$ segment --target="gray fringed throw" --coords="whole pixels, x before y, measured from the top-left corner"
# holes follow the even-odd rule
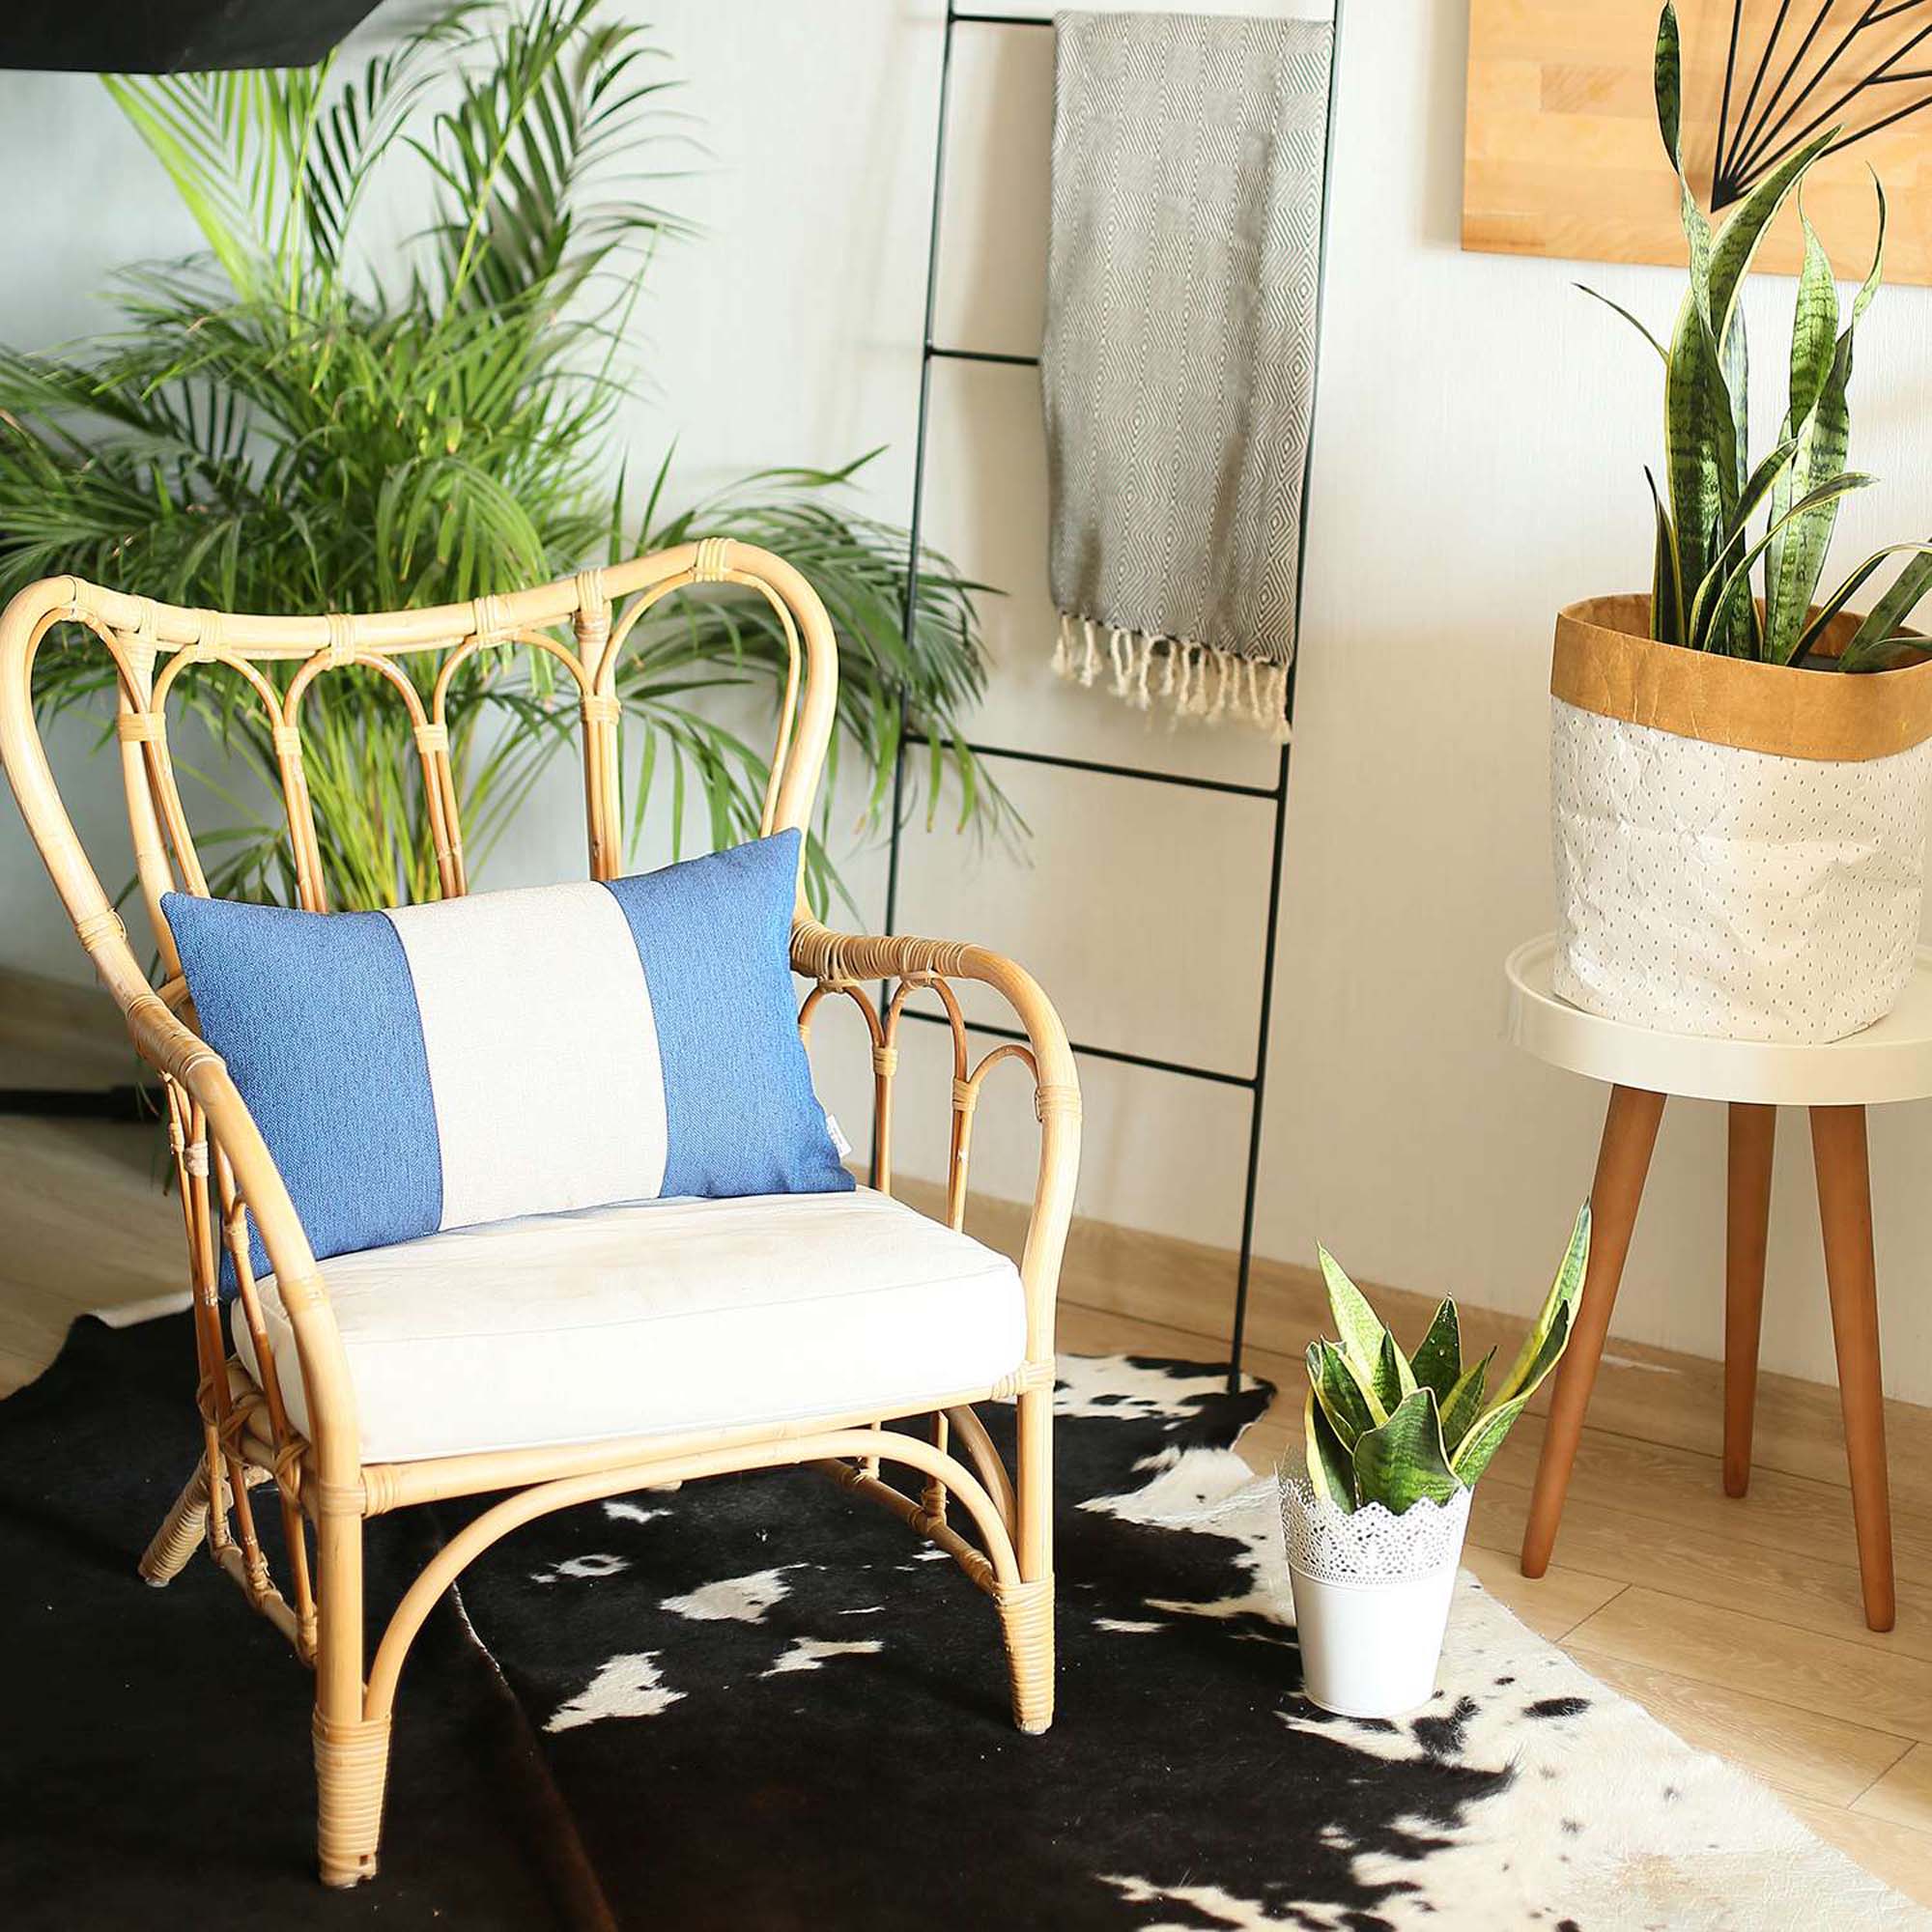
[[[1106,675],[1119,695],[1145,709],[1157,697],[1182,715],[1237,716],[1284,737],[1287,677],[1294,647],[1301,499],[1314,387],[1321,197],[1332,29],[1326,22],[1177,14],[1058,14],[1047,321],[1041,359],[1051,501],[1050,585],[1061,617],[1056,668],[1087,684]]]

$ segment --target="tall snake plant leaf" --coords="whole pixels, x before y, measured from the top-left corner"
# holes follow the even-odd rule
[[[1355,1480],[1351,1454],[1340,1439],[1311,1388],[1304,1407],[1304,1436],[1305,1463],[1310,1484],[1317,1496],[1347,1513],[1355,1508]]]
[[[1708,288],[1712,242],[1709,222],[1690,189],[1681,159],[1681,51],[1679,26],[1674,5],[1668,0],[1661,12],[1654,54],[1654,89],[1660,131],[1680,185],[1680,218],[1690,249],[1691,291],[1707,323],[1711,320]]]
[[[1342,1350],[1365,1386],[1373,1386],[1386,1332],[1368,1302],[1325,1247],[1318,1245],[1318,1257]]]
[[[1373,1390],[1358,1379],[1340,1350],[1323,1339],[1311,1344],[1305,1355],[1312,1390],[1345,1446],[1350,1448],[1360,1435],[1387,1420],[1388,1411]]]
[[[1794,668],[1804,667],[1811,651],[1822,641],[1830,625],[1846,604],[1890,556],[1901,552],[1921,552],[1926,546],[1906,544],[1887,546],[1862,560],[1815,610],[1799,638],[1788,662]]]
[[[1791,499],[1843,473],[1851,437],[1848,387],[1852,370],[1855,330],[1879,287],[1885,240],[1886,207],[1882,188],[1878,194],[1878,232],[1872,264],[1798,431],[1800,449],[1770,507],[1774,525],[1779,522]],[[1790,662],[1805,625],[1836,520],[1837,504],[1834,498],[1782,528],[1766,551],[1765,582],[1768,623],[1765,656],[1774,663]],[[1794,327],[1793,410],[1799,401],[1797,360],[1800,328]],[[1811,252],[1817,242],[1806,221],[1806,274],[1811,272]],[[1832,290],[1832,312],[1835,319],[1835,289]],[[1801,283],[1801,323],[1805,302]]]
[[[1483,1358],[1466,1369],[1441,1405],[1441,1424],[1445,1444],[1453,1448],[1460,1443],[1482,1414],[1488,1375],[1496,1351],[1492,1347]]]
[[[1679,182],[1681,219],[1690,252],[1690,280],[1665,358],[1666,472],[1680,578],[1687,584],[1702,582],[1721,511],[1719,457],[1735,468],[1735,427],[1728,419],[1719,422],[1716,391],[1723,388],[1722,366],[1712,330],[1709,274],[1712,246],[1710,226],[1684,175],[1681,151],[1681,53],[1679,26],[1674,7],[1667,1],[1660,15],[1654,57],[1654,84],[1660,132]]]
[[[1699,290],[1693,286],[1684,297],[1673,332],[1665,380],[1666,473],[1680,573],[1685,585],[1701,584],[1709,569],[1734,492],[1726,488],[1725,477],[1734,475],[1735,432],[1719,363]]]
[[[1721,587],[1748,538],[1749,522],[1793,460],[1798,446],[1795,440],[1780,443],[1749,476],[1726,516],[1703,580],[1697,584],[1683,634],[1696,648],[1725,649],[1729,643],[1713,633],[1711,600]]]
[[[1803,204],[1802,194],[1796,207],[1804,244],[1804,258],[1797,290],[1790,358],[1788,406],[1783,435],[1792,437],[1820,395],[1832,364],[1839,320],[1836,280],[1828,256]]]
[[[1804,250],[1796,298],[1790,356],[1789,402],[1780,433],[1782,439],[1800,438],[1814,421],[1814,411],[1833,359],[1838,325],[1837,290],[1830,262],[1800,199],[1798,211]],[[1765,593],[1768,647],[1790,646],[1804,620],[1801,611],[1794,620],[1782,591],[1788,537],[1782,532],[1765,554]],[[1792,478],[1787,474],[1774,502],[1774,518],[1787,507],[1793,494]]]
[[[1744,318],[1740,298],[1744,279],[1769,227],[1812,162],[1822,155],[1838,130],[1834,129],[1803,147],[1756,185],[1727,218],[1714,239],[1708,273],[1712,328],[1719,345],[1725,407],[1731,422],[1733,459],[1731,469],[1741,500],[1747,463],[1748,409],[1748,367]],[[1762,654],[1754,611],[1748,596],[1725,601],[1714,610],[1709,647],[1740,657]],[[1735,498],[1726,515],[1736,515]]]
[[[1804,496],[1757,540],[1729,571],[1712,596],[1712,584],[1718,582],[1715,570],[1698,594],[1691,620],[1691,636],[1699,635],[1697,611],[1704,611],[1704,635],[1719,636],[1720,627],[1740,612],[1749,593],[1749,574],[1775,535],[1807,512],[1860,489],[1870,487],[1877,479],[1868,473],[1846,471]]]
[[[1440,1406],[1445,1405],[1462,1373],[1460,1324],[1456,1303],[1447,1297],[1439,1303],[1425,1336],[1410,1360],[1416,1384],[1435,1389]]]
[[[1740,505],[1749,493],[1747,471],[1748,467],[1748,388],[1747,356],[1742,310],[1734,313],[1721,339],[1724,409],[1731,423],[1732,458],[1719,482],[1731,485],[1726,529],[1741,517]],[[1722,626],[1715,631],[1714,645],[1739,657],[1756,655],[1755,612],[1747,596],[1743,602],[1742,623],[1727,616]]]
[[[1450,1467],[1443,1444],[1435,1390],[1420,1387],[1404,1401],[1385,1424],[1357,1439],[1352,1458],[1356,1492],[1363,1503],[1379,1502],[1392,1514],[1401,1515],[1420,1499],[1446,1502],[1463,1487]]]
[[[1540,1312],[1495,1399],[1501,1404],[1520,1393],[1560,1310],[1574,1306],[1579,1295],[1587,1264],[1591,1229],[1591,1211],[1587,1200],[1579,1208],[1566,1251]]]
[[[1646,325],[1627,308],[1593,288],[1579,282],[1572,286],[1595,299],[1630,324],[1652,349],[1667,369],[1670,353]]]
[[[1742,284],[1770,226],[1808,168],[1826,152],[1842,130],[1834,127],[1811,138],[1755,185],[1725,220],[1713,239],[1708,271],[1710,313],[1713,329],[1722,340],[1736,320]]]
[[[1685,639],[1685,614],[1676,532],[1660,496],[1654,473],[1646,464],[1644,472],[1653,501],[1656,527],[1655,534],[1651,602],[1653,638],[1662,642],[1679,643]]]
[[[1784,478],[1800,448],[1797,439],[1787,439],[1775,447],[1748,475],[1741,492],[1738,508],[1726,531],[1726,548],[1734,546],[1745,538],[1750,517]]]
[[[1681,35],[1674,5],[1668,0],[1661,12],[1654,52],[1654,93],[1661,136],[1674,166],[1681,170]]]
[[[1852,575],[1861,582],[1889,551],[1908,549],[1918,552],[1866,615],[1839,657],[1840,668],[1850,671],[1881,668],[1889,658],[1900,627],[1932,586],[1932,545],[1894,546],[1863,564]],[[1841,587],[1840,603],[1850,588]]]
[[[1689,249],[1689,289],[1666,364],[1667,466],[1680,577],[1685,589],[1701,581],[1733,512],[1747,465],[1745,398],[1747,393],[1747,355],[1744,325],[1713,283],[1715,253],[1711,225],[1690,186],[1681,152],[1681,47],[1675,7],[1667,0],[1661,15],[1653,66],[1660,131],[1679,184],[1680,219]],[[1653,628],[1657,635],[1659,602],[1653,597]]]

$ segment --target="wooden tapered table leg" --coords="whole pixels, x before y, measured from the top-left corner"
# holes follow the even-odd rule
[[[1548,1569],[1577,1448],[1606,1335],[1664,1104],[1663,1094],[1618,1085],[1612,1088],[1591,1194],[1592,1222],[1589,1259],[1570,1343],[1559,1367],[1521,1551],[1521,1573],[1535,1578]]]
[[[1865,1115],[1861,1106],[1813,1106],[1810,1115],[1821,1220],[1866,1623],[1873,1631],[1890,1631],[1896,1619]]]
[[[1776,1111],[1775,1106],[1733,1102],[1729,1108],[1724,1381],[1723,1487],[1728,1496],[1744,1497],[1749,1484]]]

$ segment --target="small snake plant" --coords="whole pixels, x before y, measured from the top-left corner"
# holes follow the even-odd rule
[[[1333,1257],[1322,1247],[1319,1256],[1339,1341],[1318,1340],[1306,1351],[1310,1387],[1304,1417],[1307,1474],[1315,1495],[1348,1512],[1377,1502],[1398,1516],[1423,1498],[1444,1503],[1478,1480],[1529,1400],[1565,1351],[1586,1265],[1591,1213],[1585,1203],[1545,1304],[1511,1368],[1492,1393],[1485,1389],[1495,1350],[1464,1368],[1458,1312],[1453,1298],[1441,1301],[1414,1356],[1406,1356]]]
[[[1833,126],[1804,141],[1764,176],[1714,233],[1685,176],[1681,143],[1681,55],[1676,12],[1666,3],[1660,18],[1653,72],[1662,140],[1678,178],[1681,217],[1689,245],[1690,280],[1667,348],[1629,310],[1585,288],[1641,332],[1663,364],[1668,506],[1647,468],[1655,519],[1651,635],[1665,643],[1779,665],[1869,672],[1912,661],[1928,646],[1899,630],[1932,583],[1932,543],[1890,544],[1868,556],[1813,607],[1840,499],[1876,479],[1846,468],[1850,427],[1847,395],[1856,328],[1880,285],[1887,206],[1877,177],[1877,238],[1871,267],[1841,327],[1832,263],[1799,202],[1804,246],[1789,360],[1789,399],[1776,446],[1753,468],[1747,459],[1747,360],[1741,290],[1759,244],[1782,207],[1843,130]],[[1837,658],[1815,657],[1831,623],[1889,557],[1904,552],[1911,559],[1862,620]],[[1762,565],[1761,594],[1753,596],[1752,573]]]

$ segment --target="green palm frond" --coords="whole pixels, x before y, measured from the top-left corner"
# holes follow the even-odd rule
[[[613,168],[678,138],[676,128],[665,122],[663,96],[678,83],[652,73],[665,56],[645,43],[639,29],[599,19],[602,0],[571,0],[497,16],[489,35],[490,60],[465,71],[457,103],[437,115],[430,138],[412,143],[443,190],[434,230],[443,300],[450,309],[493,308],[541,287],[560,306],[622,246],[636,240],[690,232],[676,216],[637,199],[636,186],[663,175],[633,168],[612,180]],[[583,206],[582,189],[600,173],[622,197]]]

